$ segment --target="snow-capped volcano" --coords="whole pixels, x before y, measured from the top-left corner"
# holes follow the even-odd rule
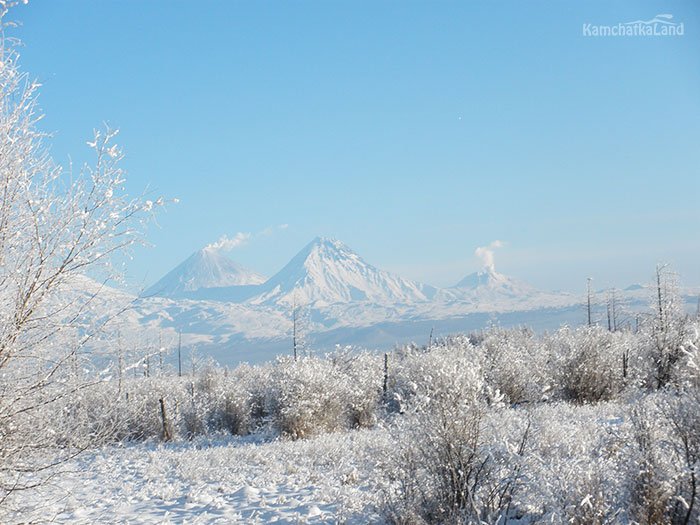
[[[480,298],[488,298],[490,299],[498,297],[509,298],[519,298],[538,293],[536,289],[523,282],[502,274],[495,271],[493,265],[485,267],[480,271],[468,275],[450,289],[453,291],[460,292],[476,299]]]
[[[434,288],[403,279],[371,266],[344,244],[336,240],[318,237],[305,247],[279,272],[260,287],[262,293],[251,299],[251,303],[301,304],[317,304],[346,303],[356,301],[381,304],[422,302],[430,299],[436,293]]]
[[[207,289],[237,286],[258,285],[265,282],[265,278],[255,272],[236,263],[212,248],[205,248],[196,252],[166,275],[146,291],[144,295],[149,296],[153,295],[164,297],[184,297],[195,292]]]

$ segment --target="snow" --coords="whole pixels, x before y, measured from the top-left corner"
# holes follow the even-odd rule
[[[348,247],[339,241],[326,238],[317,237],[297,254],[285,267],[261,287],[261,293],[249,301],[253,304],[268,304],[272,303],[280,305],[305,304],[316,304],[321,305],[361,301],[382,304],[425,302],[433,292],[432,287],[410,281],[378,269],[367,263]]]
[[[51,430],[54,413],[77,416],[86,429],[104,427],[121,434],[120,444],[90,449],[53,472],[49,484],[11,493],[0,509],[0,523],[47,521],[62,523],[368,523],[421,522],[441,507],[445,524],[472,511],[469,507],[451,508],[450,499],[462,485],[454,485],[453,468],[458,467],[468,477],[477,470],[470,493],[473,511],[482,513],[481,523],[499,523],[505,511],[524,524],[581,522],[632,523],[657,501],[640,502],[634,494],[662,486],[675,501],[697,497],[692,474],[699,448],[698,320],[689,321],[678,311],[678,325],[687,356],[676,364],[673,383],[662,389],[640,387],[656,377],[657,348],[648,344],[657,333],[648,324],[639,331],[610,331],[602,327],[580,327],[538,337],[528,330],[494,330],[483,334],[477,346],[465,335],[423,348],[399,348],[388,357],[388,380],[381,386],[385,376],[381,355],[342,352],[323,358],[282,359],[260,367],[243,366],[234,371],[208,369],[186,378],[170,373],[128,378],[117,386],[133,395],[117,399],[114,381],[94,383],[64,409],[59,404],[38,415],[39,427]],[[162,443],[153,401],[165,398],[174,442]],[[201,423],[192,442],[187,440],[193,413]],[[223,414],[246,421],[245,425],[221,426]],[[628,375],[623,375],[619,355],[630,350]],[[42,479],[44,472],[23,473],[22,484]],[[677,522],[678,508],[667,507],[664,522]],[[39,451],[43,465],[57,449],[48,446]],[[489,495],[509,494],[495,506]],[[232,436],[226,432],[254,432],[245,436]]]
[[[466,292],[475,298],[486,295],[493,296],[491,297],[500,295],[504,298],[510,298],[532,296],[544,293],[523,282],[497,272],[491,265],[478,272],[468,275],[453,287],[449,290],[457,292]]]
[[[251,270],[244,267],[222,255],[217,250],[210,248],[205,248],[196,252],[161,279],[145,292],[144,296],[179,297],[185,297],[187,292],[194,292],[203,289],[260,284],[266,281],[264,277]]]
[[[228,437],[167,444],[142,443],[108,447],[89,452],[67,465],[51,484],[34,493],[25,493],[22,497],[22,506],[15,514],[17,522],[49,517],[58,523],[232,523],[301,523],[325,524],[337,523],[341,516],[353,523],[368,523],[362,516],[365,507],[375,501],[371,472],[376,467],[369,458],[372,448],[388,439],[384,430],[368,430],[342,434],[331,434],[300,441],[272,440],[263,436],[240,438]]]
[[[194,349],[228,366],[244,361],[258,363],[274,359],[275,355],[289,352],[292,329],[292,311],[295,307],[303,313],[303,322],[297,324],[297,331],[315,351],[330,351],[337,345],[351,345],[385,351],[397,343],[426,342],[432,330],[436,338],[459,332],[479,330],[492,325],[511,327],[526,324],[537,331],[554,330],[563,324],[577,325],[584,321],[586,298],[582,295],[538,290],[514,278],[496,272],[492,265],[468,276],[451,288],[439,289],[406,280],[373,267],[340,241],[317,237],[303,249],[278,273],[262,284],[226,285],[233,282],[260,282],[263,278],[229,260],[212,249],[201,250],[177,267],[138,299],[87,280],[74,286],[77,293],[90,294],[102,286],[101,295],[92,301],[91,309],[95,318],[106,318],[109,311],[115,312],[129,303],[130,307],[118,320],[123,333],[133,334],[134,344],[142,347],[159,336],[172,351],[182,331],[182,344],[187,351]],[[616,301],[630,313],[644,311],[648,306],[648,289],[636,286],[616,291]],[[607,290],[595,293],[596,315],[603,319]],[[683,293],[689,311],[697,309],[697,289],[685,289]],[[158,288],[168,297],[149,294]]]

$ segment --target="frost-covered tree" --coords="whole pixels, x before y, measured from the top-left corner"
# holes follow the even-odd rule
[[[19,68],[15,42],[2,35],[0,39],[0,502],[11,491],[37,482],[36,472],[90,441],[94,428],[82,433],[58,413],[56,402],[79,394],[86,382],[80,362],[81,353],[100,328],[84,316],[104,288],[99,284],[116,275],[111,263],[114,256],[142,239],[141,227],[161,201],[130,200],[123,194],[124,174],[118,165],[123,153],[113,142],[116,130],[97,131],[88,143],[96,155],[95,164],[85,167],[78,173],[66,172],[52,161],[47,152],[47,136],[38,129],[37,123],[41,117],[37,103],[38,84]],[[8,3],[0,2],[0,23],[4,24]]]
[[[690,334],[690,319],[683,311],[683,303],[679,294],[678,279],[676,274],[670,270],[668,264],[657,265],[654,278],[653,295],[651,299],[652,313],[647,324],[647,330],[650,341],[650,358],[653,369],[654,381],[659,389],[665,386],[673,379],[675,370],[684,354],[684,345]]]
[[[301,354],[305,353],[308,349],[309,342],[307,339],[311,322],[311,314],[310,307],[300,302],[295,291],[293,297],[290,314],[291,320],[290,334],[292,341],[292,348],[294,360],[297,361]]]

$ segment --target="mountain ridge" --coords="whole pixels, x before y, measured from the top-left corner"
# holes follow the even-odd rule
[[[436,337],[478,329],[488,325],[515,326],[524,323],[537,329],[555,329],[563,323],[574,325],[584,322],[585,295],[560,292],[544,292],[495,271],[493,264],[468,275],[453,287],[440,289],[406,280],[373,267],[339,240],[316,238],[302,249],[278,272],[262,284],[201,288],[184,292],[185,282],[175,279],[175,284],[183,287],[178,297],[146,296],[135,298],[108,289],[89,302],[91,315],[99,319],[105,318],[131,304],[120,318],[123,337],[132,337],[135,347],[154,335],[178,342],[181,334],[184,347],[196,348],[227,363],[242,361],[261,362],[288,351],[293,327],[293,306],[307,310],[309,314],[297,329],[311,341],[310,348],[329,351],[339,345],[361,345],[368,348],[385,350],[397,343],[427,339],[434,327]],[[638,286],[630,290],[619,290],[618,300],[630,311],[642,311],[648,307],[649,290]],[[87,299],[105,286],[86,278],[71,285],[66,293],[67,302],[72,292]],[[700,288],[683,290],[686,307],[695,311]],[[605,302],[597,301],[593,311],[602,319]]]
[[[146,295],[260,305],[289,307],[294,304],[309,304],[326,305],[338,303],[414,304],[434,301],[441,302],[457,301],[492,304],[500,300],[524,299],[546,294],[517,279],[496,272],[493,266],[486,266],[481,270],[468,275],[451,288],[440,288],[403,278],[369,264],[350,248],[339,240],[325,237],[316,237],[306,245],[279,271],[267,280],[258,274],[207,248],[196,252],[146,291]]]

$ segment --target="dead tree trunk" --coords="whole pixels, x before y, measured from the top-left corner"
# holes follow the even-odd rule
[[[169,424],[167,419],[165,406],[163,397],[159,398],[161,415],[162,423],[162,439],[166,442],[171,440],[172,438],[169,427]]]
[[[387,393],[388,389],[388,353],[384,353],[384,367],[383,390],[383,397],[386,402]]]

